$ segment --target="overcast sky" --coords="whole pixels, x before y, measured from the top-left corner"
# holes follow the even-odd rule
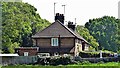
[[[118,3],[120,0],[23,0],[23,2],[27,2],[37,8],[37,12],[39,13],[41,17],[50,21],[50,22],[54,22],[54,2],[56,2],[56,13],[64,13],[64,7],[63,9],[62,5],[66,5],[65,10],[65,20],[67,21],[71,21],[75,22],[75,17],[76,19],[76,23],[80,25],[84,25],[85,23],[89,21],[89,19],[97,18],[102,17],[106,15],[109,16],[113,16],[117,18],[118,18]]]

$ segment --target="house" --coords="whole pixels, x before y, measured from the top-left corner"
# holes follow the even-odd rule
[[[74,22],[68,22],[68,24],[66,27],[64,24],[64,15],[62,14],[57,13],[55,17],[55,22],[54,22],[49,26],[41,31],[40,31],[34,35],[32,36],[34,45],[40,48],[38,50],[38,55],[45,54],[49,54],[50,56],[59,55],[67,55],[78,56],[79,52],[82,51],[88,51],[89,49],[89,43],[75,31],[75,24],[72,23]]]

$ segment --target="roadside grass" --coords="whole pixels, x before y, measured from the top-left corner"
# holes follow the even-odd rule
[[[1,65],[0,65],[0,68],[3,66]]]
[[[120,68],[120,62],[110,62],[106,63],[97,63],[83,64],[84,65],[80,64],[75,64],[63,65],[53,66],[49,65],[43,66],[45,65],[16,65],[4,66],[1,68]]]
[[[67,65],[68,66],[116,66],[120,65],[120,61],[119,63],[117,62],[109,62],[107,63],[95,63],[83,64],[79,64]]]

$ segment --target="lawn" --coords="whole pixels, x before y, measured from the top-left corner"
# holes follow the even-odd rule
[[[86,64],[79,64],[65,65],[53,66],[45,65],[47,66],[39,65],[17,65],[5,66],[1,67],[4,68],[120,68],[120,63],[114,62],[111,62],[107,63],[98,63],[92,64],[94,63]]]

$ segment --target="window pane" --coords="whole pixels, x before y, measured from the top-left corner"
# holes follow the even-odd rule
[[[53,40],[53,47],[55,43],[54,37]]]
[[[24,52],[24,56],[28,56],[28,52]]]
[[[55,46],[57,46],[57,39],[55,37]]]
[[[58,38],[52,38],[51,41],[52,46],[58,46]]]
[[[58,47],[58,37],[56,40],[56,44]]]
[[[51,40],[51,46],[53,46],[53,37]]]

